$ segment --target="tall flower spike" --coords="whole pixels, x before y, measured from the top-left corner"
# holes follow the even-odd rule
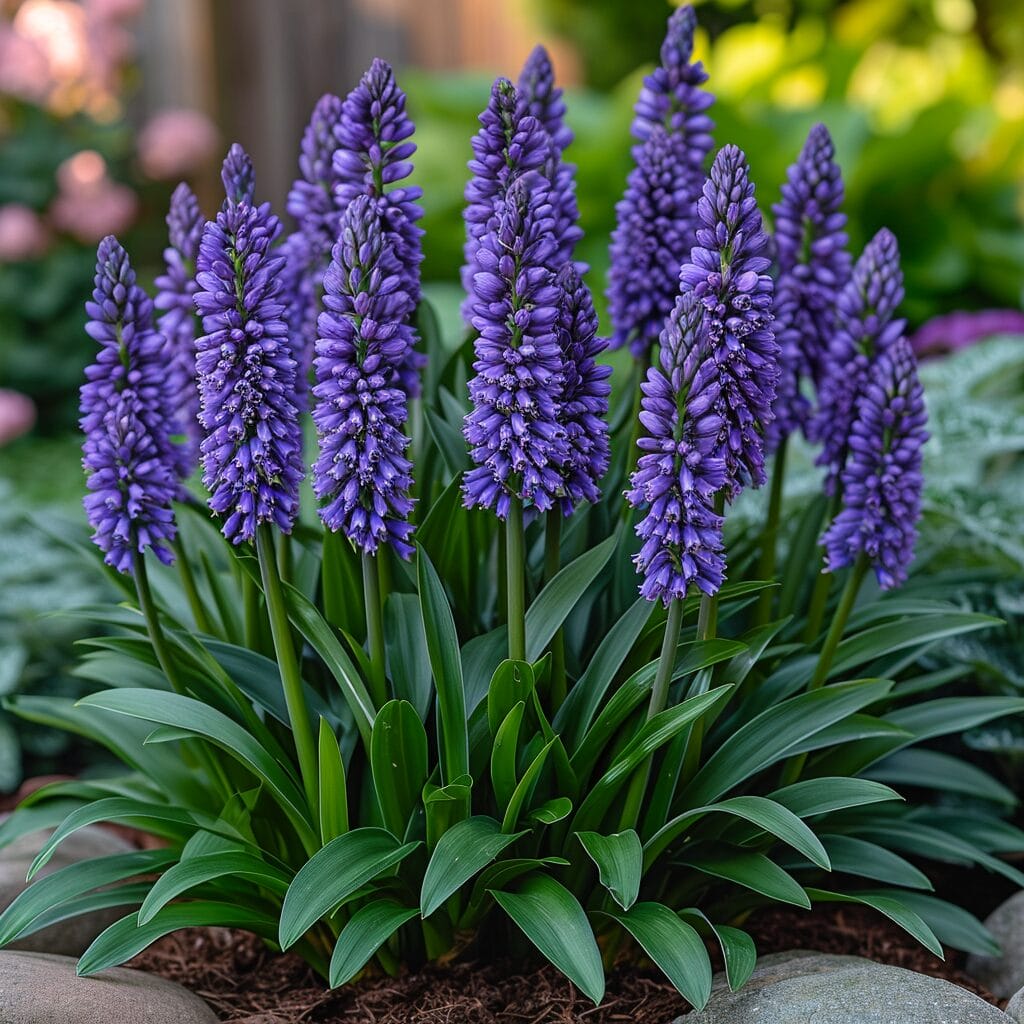
[[[632,507],[647,509],[636,531],[644,542],[634,561],[643,578],[639,591],[649,602],[660,598],[666,606],[685,597],[691,585],[710,596],[722,586],[725,569],[722,534],[723,517],[714,510],[714,497],[727,483],[726,464],[717,451],[722,422],[717,409],[721,385],[710,359],[700,303],[691,291],[680,294],[660,338],[660,367],[650,367],[643,385],[640,418],[645,432],[638,442],[641,453],[625,496]]]
[[[258,525],[270,522],[286,533],[291,532],[298,510],[298,488],[303,475],[299,413],[296,401],[296,366],[291,351],[280,290],[284,259],[271,248],[282,228],[268,204],[226,203],[215,219],[204,227],[198,258],[196,305],[206,333],[197,340],[197,362],[202,424],[206,433],[202,445],[203,481],[211,494],[210,508],[225,519],[221,530],[233,544],[253,540]]]
[[[460,275],[466,296],[462,306],[463,317],[469,324],[475,315],[478,298],[474,290],[474,279],[479,270],[477,255],[484,235],[494,227],[497,205],[504,200],[511,184],[520,176],[531,171],[545,172],[551,151],[551,142],[544,127],[535,117],[523,113],[516,89],[508,79],[500,78],[493,83],[489,103],[479,117],[481,127],[472,140],[473,158],[468,165],[471,175],[465,189],[466,206],[464,212],[467,239],[464,247],[465,261]]]
[[[560,398],[559,420],[565,435],[567,457],[562,469],[565,490],[560,502],[564,515],[569,515],[581,501],[597,502],[600,497],[599,485],[608,467],[610,457],[607,418],[609,400],[611,367],[597,364],[596,359],[607,346],[607,340],[597,337],[597,319],[590,291],[573,265],[569,264],[560,271],[556,279],[560,292],[558,329],[564,368],[564,382]]]
[[[85,330],[99,346],[96,361],[86,369],[86,382],[81,389],[81,427],[84,433],[83,458],[89,492],[83,501],[96,545],[105,553],[105,561],[121,573],[132,573],[134,556],[149,547],[165,565],[173,560],[169,545],[176,533],[172,504],[178,489],[175,454],[169,435],[168,405],[162,336],[153,329],[151,302],[137,283],[126,252],[112,235],[105,237],[98,246],[95,287],[86,308],[89,319]]]
[[[850,257],[847,250],[846,217],[841,208],[844,194],[842,177],[830,135],[824,125],[814,125],[797,161],[787,171],[787,181],[782,187],[781,201],[773,206],[779,279],[775,305],[777,339],[781,348],[779,385],[775,407],[775,419],[769,430],[769,448],[775,448],[783,437],[806,425],[812,405],[802,392],[802,380],[809,377],[820,387],[825,355],[833,334],[837,295],[850,276]]]
[[[226,202],[233,204],[245,203],[250,205],[254,202],[255,174],[253,163],[247,152],[237,143],[233,143],[222,165],[221,176],[226,195]]]
[[[413,299],[414,308],[420,297],[420,265],[422,261],[422,230],[418,224],[423,212],[417,202],[423,193],[421,187],[401,184],[412,172],[411,158],[417,147],[411,140],[415,127],[406,110],[406,95],[396,82],[392,67],[376,57],[359,84],[345,99],[335,133],[337,145],[332,166],[336,180],[335,201],[340,212],[357,196],[365,194],[375,199],[385,229],[393,234],[404,286]],[[411,348],[400,370],[403,386],[410,397],[420,394],[420,373],[426,357]]]
[[[286,210],[294,217],[312,250],[320,255],[326,260],[337,237],[340,214],[335,201],[334,190],[336,183],[332,162],[334,153],[337,148],[336,131],[342,116],[342,100],[328,92],[318,100],[302,137],[299,160],[300,177],[294,181],[287,198]]]
[[[468,385],[474,409],[465,418],[464,431],[475,467],[464,476],[465,505],[491,508],[502,520],[507,517],[513,496],[521,499],[530,510],[545,511],[554,505],[562,489],[561,468],[568,456],[563,429],[559,422],[559,403],[564,371],[558,332],[560,291],[548,266],[555,246],[551,231],[553,218],[547,180],[540,174],[515,179],[504,198],[497,202],[494,226],[483,236],[477,258],[479,270],[475,276],[475,313],[472,323],[479,334],[475,346],[474,376]]]
[[[857,413],[849,437],[850,456],[842,472],[843,507],[823,537],[829,572],[853,564],[862,553],[875,570],[880,587],[887,590],[905,583],[917,533],[916,525],[921,513],[922,473],[922,448],[928,436],[925,428],[927,421],[922,388],[917,376],[916,363],[908,341],[901,337],[879,355],[872,367],[869,381],[857,404]]]
[[[402,429],[407,417],[406,392],[401,388],[396,369],[406,357],[414,339],[408,322],[413,300],[403,287],[402,264],[395,251],[394,238],[385,230],[375,203],[368,196],[354,198],[342,217],[340,235],[325,277],[324,312],[320,314],[315,364],[316,374],[314,417],[321,451],[314,468],[314,491],[324,503],[319,514],[328,529],[344,532],[363,552],[375,553],[381,544],[388,543],[404,558],[411,557],[412,524],[407,520],[414,503],[409,495],[412,465],[405,453],[410,441]]]
[[[897,241],[891,232],[883,228],[870,241],[855,264],[851,277],[841,291],[837,300],[835,330],[825,358],[826,371],[819,393],[819,406],[810,424],[810,437],[823,445],[816,464],[827,467],[826,492],[833,494],[847,456],[849,436],[858,400],[868,382],[872,361],[902,336],[905,321],[893,317],[903,297],[903,282]]]
[[[674,11],[669,18],[666,35],[661,50],[661,64],[646,77],[635,107],[631,132],[639,142],[645,140],[656,125],[661,125],[672,134],[681,137],[686,145],[685,162],[692,168],[700,170],[713,144],[711,133],[715,125],[706,112],[714,103],[714,95],[701,88],[709,77],[700,62],[691,63],[697,19],[692,5],[685,5]]]
[[[759,486],[764,483],[764,433],[771,420],[778,376],[778,349],[772,328],[773,279],[765,272],[771,263],[766,256],[768,245],[744,153],[734,146],[725,146],[717,155],[697,208],[702,226],[697,230],[697,243],[680,272],[681,287],[692,290],[705,309],[704,328],[710,339],[710,354],[720,378],[719,409],[722,421],[719,440],[729,476],[729,497],[735,498],[744,485]]]
[[[174,416],[174,433],[183,435],[184,441],[178,447],[177,469],[181,479],[187,478],[196,466],[202,434],[198,419],[199,405],[195,364],[196,319],[194,297],[198,287],[195,281],[195,265],[204,222],[196,197],[186,183],[180,183],[173,192],[167,217],[169,245],[163,252],[165,272],[155,279],[156,295],[154,305],[164,312],[159,321],[160,330],[166,341],[166,370],[170,395],[170,407]]]
[[[618,349],[628,343],[633,354],[639,358],[646,354],[657,340],[679,290],[678,268],[687,258],[694,239],[693,209],[695,202],[693,184],[686,175],[680,175],[683,142],[658,125],[636,152],[636,165],[630,173],[625,194],[616,207],[616,227],[613,233],[610,252],[611,262],[607,293],[610,316],[614,329],[610,347]]]

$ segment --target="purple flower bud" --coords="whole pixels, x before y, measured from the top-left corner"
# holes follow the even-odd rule
[[[721,378],[712,360],[703,323],[703,308],[693,291],[680,294],[660,338],[660,367],[651,367],[643,384],[640,419],[645,431],[637,444],[641,451],[626,497],[631,506],[647,510],[636,531],[644,543],[633,560],[644,578],[639,591],[650,602],[660,598],[666,606],[685,597],[691,584],[706,594],[715,594],[722,585],[725,569],[722,534],[723,517],[715,511],[714,496],[728,484],[726,463],[717,450],[722,421],[718,412]]]
[[[159,321],[160,331],[166,340],[165,356],[170,408],[174,417],[173,432],[185,438],[178,446],[177,469],[182,481],[190,475],[197,464],[202,434],[198,419],[199,401],[196,383],[195,354],[196,319],[194,297],[198,287],[195,281],[195,264],[204,222],[196,197],[184,182],[174,190],[166,220],[169,234],[169,246],[163,250],[165,272],[155,279],[156,292],[155,307],[164,311]]]
[[[611,367],[597,364],[596,359],[607,346],[607,340],[597,337],[597,319],[590,292],[573,265],[568,263],[555,278],[560,291],[558,328],[564,369],[564,382],[560,398],[559,422],[565,433],[567,457],[562,469],[564,495],[559,500],[564,513],[568,516],[581,501],[597,502],[600,497],[599,485],[608,467],[610,456],[607,421]]]
[[[607,292],[609,312],[614,329],[610,347],[617,349],[628,343],[634,356],[644,358],[659,336],[679,290],[678,268],[686,259],[695,238],[695,189],[693,179],[683,172],[685,143],[680,137],[668,134],[659,124],[635,151],[636,165],[630,173],[625,194],[616,207],[616,223],[610,249],[611,266]]]
[[[734,146],[724,146],[717,156],[697,207],[701,225],[689,261],[679,270],[682,290],[692,290],[704,309],[704,329],[710,338],[710,355],[719,376],[720,454],[725,458],[729,481],[729,497],[734,499],[744,485],[759,486],[764,483],[764,433],[771,420],[778,376],[778,348],[771,328],[773,289],[766,252],[768,245],[744,153]]]
[[[405,453],[411,440],[402,432],[407,416],[407,397],[396,370],[407,356],[414,337],[408,321],[414,302],[402,283],[404,267],[395,250],[395,237],[385,228],[373,198],[360,195],[349,204],[342,217],[340,235],[324,280],[324,311],[320,315],[315,364],[316,374],[314,417],[321,451],[314,468],[314,491],[323,502],[319,516],[331,531],[342,530],[363,552],[374,554],[382,543],[389,543],[402,557],[409,558],[414,550],[409,542],[413,529],[408,517],[414,504],[409,495],[412,465]]]
[[[902,336],[905,321],[893,317],[903,297],[903,282],[897,242],[891,232],[883,227],[866,246],[837,300],[835,328],[825,359],[826,372],[819,391],[819,406],[809,426],[810,437],[823,445],[816,464],[827,467],[826,492],[833,494],[847,456],[849,435],[856,412],[857,402],[869,379],[872,361]]]
[[[770,450],[796,429],[805,428],[812,406],[802,392],[802,380],[809,377],[818,388],[823,376],[825,355],[833,334],[837,296],[850,275],[850,258],[847,251],[846,218],[841,209],[844,195],[842,178],[831,137],[823,124],[813,127],[796,163],[788,169],[781,200],[773,208],[779,277],[775,303],[776,337],[780,346],[780,377],[774,409],[775,417],[768,434]]]
[[[83,501],[96,544],[105,554],[105,561],[121,573],[132,573],[134,555],[149,547],[165,565],[173,560],[169,545],[176,533],[172,504],[178,489],[177,456],[170,439],[169,402],[163,337],[153,329],[153,306],[137,283],[126,252],[112,235],[105,237],[98,246],[95,287],[86,308],[89,319],[85,330],[99,346],[95,362],[86,369],[86,382],[81,389],[81,428],[84,434],[83,457],[89,492]]]
[[[544,511],[552,507],[562,492],[562,468],[568,456],[564,429],[559,421],[560,397],[564,380],[563,358],[558,336],[560,291],[549,266],[556,244],[552,234],[553,215],[548,182],[540,173],[517,178],[496,204],[491,227],[481,238],[474,284],[475,305],[472,323],[479,335],[475,344],[475,375],[468,385],[474,409],[465,417],[464,431],[476,467],[466,474],[464,484],[466,507],[489,507],[502,519],[507,517],[513,496],[520,498],[530,510]]]
[[[899,586],[906,580],[921,511],[922,477],[922,449],[927,437],[925,404],[912,350],[906,338],[899,338],[884,350],[872,364],[866,385],[859,397],[848,441],[849,457],[841,473],[843,507],[823,537],[828,572],[853,564],[860,555],[866,556],[883,590]]]
[[[252,161],[247,152],[237,143],[233,143],[222,165],[221,176],[226,195],[226,202],[234,204],[244,203],[252,205],[255,186],[255,174]]]
[[[221,530],[234,543],[253,540],[258,525],[272,523],[285,533],[290,532],[298,512],[298,488],[303,475],[299,413],[296,396],[296,365],[291,350],[281,293],[284,259],[271,248],[282,231],[268,204],[226,203],[215,220],[205,225],[198,257],[196,305],[206,333],[197,340],[197,367],[204,439],[201,445],[204,483],[211,493],[210,508],[225,519]]]
[[[343,211],[356,196],[367,195],[375,199],[383,225],[394,237],[394,245],[402,267],[403,285],[413,300],[413,309],[420,298],[420,265],[422,261],[422,230],[418,224],[423,212],[417,202],[423,193],[420,187],[400,184],[412,173],[411,158],[417,149],[412,139],[414,124],[406,112],[406,96],[396,82],[392,67],[376,57],[357,87],[350,92],[343,103],[340,121],[335,129],[337,148],[333,156],[336,207]],[[414,397],[420,393],[420,372],[426,360],[423,355],[411,348],[399,372],[407,394]]]

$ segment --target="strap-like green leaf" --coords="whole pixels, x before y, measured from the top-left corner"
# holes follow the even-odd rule
[[[865,905],[874,909],[886,916],[942,960],[945,959],[941,944],[931,929],[920,916],[896,899],[886,893],[876,893],[865,891],[860,891],[847,894],[835,893],[809,887],[806,891],[811,900],[818,902],[836,902]]]
[[[929,894],[918,892],[875,890],[875,896],[889,896],[920,916],[943,945],[985,957],[997,957],[1003,954],[999,944],[985,926],[973,915],[962,908]]]
[[[425,871],[420,896],[420,912],[425,919],[432,914],[467,881],[488,865],[508,846],[526,833],[505,834],[496,820],[486,816],[475,816],[458,822],[440,838]]]
[[[809,909],[811,904],[803,888],[785,871],[763,854],[743,851],[716,844],[712,846],[702,845],[701,850],[683,859],[683,862],[709,875],[733,882],[772,899]]]
[[[602,1001],[606,987],[600,953],[594,935],[582,906],[566,888],[547,875],[537,873],[527,877],[516,892],[492,891],[495,900],[544,956],[596,1004]]]
[[[318,790],[319,806],[318,815],[321,843],[325,844],[349,831],[349,817],[345,769],[339,744],[333,731],[325,719],[321,718],[319,723],[318,744]]]
[[[375,828],[361,828],[334,839],[314,855],[296,874],[289,887],[282,906],[279,929],[279,944],[283,950],[295,944],[312,925],[341,904],[361,887],[403,860],[419,843],[401,844],[390,832]]]
[[[605,836],[592,832],[577,832],[577,837],[590,857],[598,868],[600,882],[623,909],[628,911],[638,898],[643,866],[643,850],[638,834],[630,829],[623,832]]]
[[[822,841],[831,858],[833,870],[884,883],[908,888],[929,890],[934,888],[927,876],[908,861],[882,846],[853,836],[835,835],[822,835]]]
[[[329,980],[331,987],[339,987],[354,978],[387,939],[401,926],[418,915],[417,909],[405,907],[388,898],[371,902],[357,911],[343,928],[336,945],[330,963]]]
[[[380,709],[375,720],[371,740],[371,774],[385,826],[395,835],[404,835],[410,816],[417,805],[428,774],[428,743],[424,727],[412,705],[406,701],[391,700]]]
[[[525,704],[520,702],[511,708],[496,733],[492,747],[490,765],[492,784],[497,804],[502,813],[506,810],[514,794],[517,783],[517,757],[519,733],[525,710]]]
[[[735,927],[713,924],[699,908],[688,908],[680,912],[681,917],[696,921],[698,929],[705,928],[714,935],[722,951],[727,981],[731,991],[737,991],[745,984],[755,969],[757,956],[756,948],[752,939],[747,933]]]
[[[699,1011],[707,1004],[712,989],[712,969],[706,947],[697,932],[666,906],[651,902],[640,902],[625,912],[608,912],[610,916],[625,927],[681,994]]]
[[[768,794],[774,801],[788,808],[802,819],[838,810],[889,801],[899,801],[903,799],[896,791],[880,783],[857,778],[824,777],[797,782]]]

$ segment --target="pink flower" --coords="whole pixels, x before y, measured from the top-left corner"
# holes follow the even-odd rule
[[[160,180],[170,180],[188,176],[210,161],[217,149],[219,143],[217,130],[209,118],[199,111],[187,109],[167,109],[154,115],[143,128],[138,139],[139,158],[143,170],[149,177]]]
[[[106,164],[102,156],[94,150],[82,150],[63,162],[58,168],[56,176],[60,192],[49,209],[50,220],[55,227],[72,235],[84,243],[95,243],[108,234],[120,234],[133,222],[138,204],[137,197],[131,189],[114,181],[108,176]]]
[[[48,235],[43,221],[33,209],[21,204],[13,203],[0,206],[0,262],[10,262],[34,259],[40,256],[45,252],[48,242]]]
[[[51,87],[49,62],[45,53],[37,42],[11,29],[8,24],[0,21],[0,92],[15,96],[30,102],[43,103],[47,97]]]
[[[35,423],[36,413],[34,405],[30,399],[21,393],[10,390],[0,389],[0,446],[4,445],[30,430]]]

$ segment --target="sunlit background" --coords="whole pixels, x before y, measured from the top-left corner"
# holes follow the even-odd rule
[[[229,143],[239,140],[255,158],[259,195],[280,209],[296,168],[299,138],[313,103],[325,90],[345,94],[376,54],[394,63],[417,125],[416,181],[424,190],[427,292],[445,309],[452,309],[463,237],[460,212],[471,135],[495,74],[514,76],[537,40],[548,45],[568,94],[585,243],[580,247],[600,302],[614,212],[629,166],[629,120],[641,79],[655,60],[671,4],[658,0],[0,0],[0,561],[19,570],[0,581],[0,695],[30,676],[60,680],[53,626],[25,628],[28,613],[88,597],[69,569],[52,564],[24,532],[36,506],[75,508],[83,488],[74,428],[81,371],[91,355],[82,305],[90,287],[96,242],[111,231],[124,240],[145,283],[158,271],[168,197],[179,179],[191,182],[209,214],[217,208],[218,164]],[[852,243],[856,250],[884,223],[900,238],[907,281],[906,314],[914,331],[929,322],[939,345],[962,343],[980,321],[933,321],[954,310],[987,310],[986,330],[1024,329],[1024,15],[1018,0],[709,0],[699,4],[698,54],[710,70],[717,143],[735,142],[747,151],[763,208],[768,209],[811,124],[823,119],[832,131],[847,181]],[[1,718],[0,787],[17,776],[17,744]]]

